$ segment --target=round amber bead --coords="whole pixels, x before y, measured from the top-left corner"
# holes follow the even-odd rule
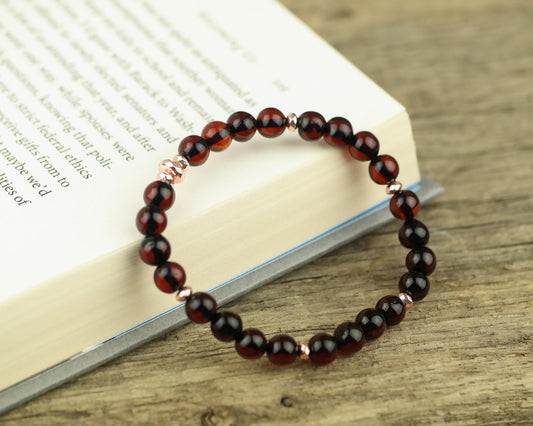
[[[370,340],[375,339],[381,336],[384,332],[386,328],[386,323],[384,314],[380,311],[372,308],[368,308],[363,310],[359,313],[355,319],[355,322],[361,324],[365,335],[366,340]]]
[[[222,312],[215,316],[215,317],[211,322],[211,330],[215,338],[221,341],[228,342],[233,340],[236,338],[240,338],[240,334],[242,330],[242,321],[239,315],[228,311]]]
[[[399,323],[405,318],[406,308],[400,297],[389,295],[385,296],[378,301],[376,305],[376,309],[380,311],[384,314],[385,319],[388,326],[395,325]]]
[[[257,117],[256,123],[257,129],[262,135],[269,138],[273,138],[281,135],[285,131],[286,127],[287,119],[282,113],[282,112],[275,108],[266,108],[259,113]]]
[[[325,333],[321,333],[311,338],[308,344],[309,350],[309,358],[312,363],[316,365],[325,365],[329,364],[335,360],[338,354],[338,350],[337,343],[336,339],[332,336]]]
[[[158,207],[162,210],[166,210],[170,208],[174,202],[175,194],[173,189],[171,185],[165,182],[159,181],[154,181],[147,186],[144,192],[143,197],[144,201],[147,206],[151,206]]]
[[[150,265],[160,265],[167,261],[170,256],[171,250],[170,244],[162,235],[158,234],[153,234],[144,238],[140,245],[139,252],[141,259],[146,263]]]
[[[428,293],[430,289],[430,283],[428,278],[424,274],[416,272],[407,272],[400,278],[399,285],[399,289],[401,293],[407,293],[412,296],[413,301],[418,301],[424,299]]]
[[[186,273],[182,266],[174,262],[166,262],[159,266],[158,266],[154,272],[154,281],[157,287],[162,291],[168,293],[172,293],[182,289],[186,281]]]
[[[242,357],[246,359],[258,359],[264,354],[266,350],[267,342],[266,338],[263,333],[259,330],[254,328],[250,328],[242,331],[241,335],[239,337],[235,342],[235,348],[238,354]]]
[[[136,220],[136,224],[137,228],[141,233],[145,235],[154,234],[159,234],[163,232],[167,225],[167,219],[166,215],[163,210],[158,207],[150,206],[144,206],[138,213]]]
[[[396,193],[391,197],[389,205],[391,213],[398,219],[407,220],[414,218],[418,212],[420,207],[420,203],[418,197],[414,192],[407,190],[403,191],[400,191]]]
[[[281,335],[277,335],[270,339],[267,345],[267,349],[266,350],[269,360],[273,363],[281,366],[291,364],[298,356],[298,345],[292,337],[283,334]]]
[[[316,112],[312,111],[307,111],[300,115],[298,119],[298,130],[299,134],[304,140],[309,141],[315,141],[321,138],[323,135],[324,128],[326,124],[324,117],[320,114]]]
[[[379,149],[379,143],[376,137],[372,133],[365,131],[361,131],[354,135],[349,142],[347,146],[348,151],[351,156],[357,160],[362,161],[369,161],[373,159],[378,155]]]
[[[220,121],[213,121],[205,126],[201,133],[202,137],[209,149],[215,151],[219,152],[227,149],[230,145],[232,141],[232,137],[229,125]]]
[[[234,140],[241,142],[247,141],[252,138],[256,131],[256,122],[254,118],[250,113],[239,111],[234,113],[228,118],[227,123],[230,127],[231,133]]]
[[[400,242],[404,247],[409,248],[419,248],[425,246],[429,240],[429,232],[426,226],[421,222],[415,219],[410,220],[405,222],[400,229],[399,234],[399,238]]]
[[[180,155],[184,156],[188,161],[191,166],[198,166],[204,164],[207,160],[209,156],[210,151],[205,141],[199,136],[191,135],[182,140],[180,143],[178,151]]]
[[[372,180],[377,183],[385,185],[390,181],[396,179],[399,173],[399,166],[396,160],[392,156],[386,155],[380,155],[371,160],[369,167],[369,173]]]
[[[351,123],[346,119],[342,117],[334,117],[327,122],[324,128],[324,139],[329,145],[338,146],[342,146],[346,145],[350,141],[353,136],[353,133]]]
[[[436,267],[437,260],[435,255],[432,250],[427,247],[422,247],[411,250],[406,257],[405,263],[408,270],[412,272],[419,272],[429,276],[433,272]]]
[[[354,322],[344,322],[337,327],[334,334],[340,353],[345,354],[352,354],[358,352],[365,345],[366,341],[362,325]]]
[[[185,304],[186,315],[193,321],[197,323],[207,323],[216,317],[217,309],[217,304],[214,298],[210,294],[202,292],[197,292],[192,294]]]

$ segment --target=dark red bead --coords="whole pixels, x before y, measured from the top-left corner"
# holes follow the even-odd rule
[[[400,229],[399,234],[399,238],[400,242],[404,247],[409,248],[419,248],[425,246],[429,240],[429,232],[426,226],[421,222],[415,219],[410,220],[405,222]]]
[[[181,290],[185,283],[186,279],[186,273],[182,266],[174,262],[167,262],[157,267],[154,273],[154,281],[157,287],[162,291],[166,293],[172,293]]]
[[[386,324],[385,317],[383,313],[376,309],[368,308],[363,310],[359,313],[355,319],[355,322],[361,324],[363,329],[364,334],[366,339],[369,340],[375,339],[381,336],[384,332],[386,328]]]
[[[388,326],[395,325],[399,323],[404,319],[406,312],[406,307],[398,296],[389,295],[385,296],[378,301],[376,305],[376,309],[380,311],[384,314],[386,322]]]
[[[240,340],[240,335],[242,331],[242,321],[239,315],[238,315],[228,311],[219,313],[212,321],[211,324],[211,330],[215,338],[221,341],[228,342],[233,340],[238,337]]]
[[[352,354],[357,352],[362,349],[366,342],[362,325],[358,323],[350,322],[344,322],[337,327],[334,334],[340,353],[345,354]]]
[[[257,130],[264,136],[269,138],[273,138],[281,135],[285,131],[286,127],[287,120],[285,116],[278,109],[274,108],[266,108],[261,111],[258,115],[256,121]]]
[[[310,353],[309,354],[309,358],[312,363],[316,365],[325,365],[329,364],[334,361],[337,357],[338,353],[337,341],[334,337],[330,335],[325,333],[321,333],[316,335],[311,338],[308,344]]]
[[[357,160],[362,161],[369,161],[373,159],[378,155],[379,149],[379,144],[378,140],[372,133],[365,131],[361,131],[354,135],[354,137],[350,139],[347,149],[350,155]]]
[[[202,131],[201,135],[209,149],[217,152],[222,151],[228,148],[232,141],[232,137],[230,127],[229,125],[220,121],[213,121],[205,126]]]
[[[320,114],[316,112],[312,111],[307,111],[300,115],[298,119],[298,131],[300,136],[305,140],[310,141],[314,141],[320,139],[323,135],[323,131],[326,124],[324,117]]]
[[[369,172],[370,176],[375,183],[382,184],[386,184],[390,181],[396,179],[399,173],[399,166],[396,160],[392,156],[386,155],[379,155],[372,160],[369,166]]]
[[[408,270],[412,272],[419,272],[425,275],[430,275],[434,270],[436,266],[436,257],[432,250],[427,247],[424,247],[411,250],[406,257],[405,263]]]
[[[198,166],[204,164],[207,160],[209,156],[210,151],[205,141],[199,136],[192,135],[183,139],[180,143],[178,150],[179,154],[187,158],[191,166]]]
[[[136,220],[136,224],[137,228],[142,234],[147,235],[156,233],[159,234],[163,232],[167,225],[167,219],[166,215],[164,211],[157,207],[151,206],[144,206],[138,213]]]
[[[281,334],[283,335],[277,335],[270,339],[267,345],[267,349],[266,350],[269,360],[273,363],[281,366],[291,364],[298,357],[298,346],[295,340],[290,336]]]
[[[420,207],[420,203],[418,198],[414,192],[407,190],[403,191],[400,191],[394,194],[391,198],[389,205],[391,213],[398,219],[407,220],[414,218],[418,212]]]
[[[263,333],[259,330],[254,328],[250,328],[242,331],[241,335],[239,337],[235,342],[235,348],[238,354],[242,357],[246,359],[258,359],[264,354],[266,350],[267,342],[266,338]]]
[[[256,131],[256,122],[253,116],[248,113],[241,111],[234,113],[228,118],[227,123],[230,127],[231,133],[234,140],[241,142],[247,141],[252,138]]]
[[[171,185],[165,182],[159,181],[154,181],[147,186],[144,192],[143,197],[146,205],[149,206],[159,207],[160,209],[165,210],[169,209],[172,205],[174,201],[174,191]]]
[[[416,272],[406,272],[400,279],[399,284],[399,288],[400,292],[410,294],[413,300],[416,301],[422,300],[428,294],[430,287],[430,283],[428,278],[424,274]]]
[[[210,294],[202,292],[197,292],[192,294],[185,304],[185,310],[187,315],[193,322],[200,323],[207,323],[216,317],[217,311],[217,304],[214,298]]]
[[[144,239],[141,243],[139,250],[139,254],[144,262],[151,265],[160,265],[168,260],[169,256],[170,258],[171,248],[169,243],[161,234],[154,234],[144,238]]]
[[[350,141],[353,136],[353,133],[351,123],[346,119],[342,117],[334,117],[327,122],[324,128],[323,134],[325,140],[329,144],[335,146],[342,146],[346,144]]]

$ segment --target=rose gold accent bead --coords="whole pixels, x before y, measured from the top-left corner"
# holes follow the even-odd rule
[[[172,185],[174,180],[174,176],[164,172],[162,172],[157,174],[156,179],[157,179],[170,185]]]
[[[184,171],[179,165],[179,164],[167,159],[160,162],[159,166],[159,170],[161,173],[165,173],[173,177],[173,184],[177,184],[182,182],[184,178]]]
[[[391,180],[393,181],[388,182],[386,188],[386,193],[390,195],[394,194],[402,189],[402,185],[401,182],[395,180]]]
[[[298,126],[298,118],[296,114],[294,113],[291,113],[286,116],[287,122],[286,126],[288,130],[293,132],[297,130]]]
[[[411,309],[414,305],[413,299],[412,298],[409,294],[405,293],[400,293],[398,297],[399,297],[407,309]]]
[[[304,361],[308,361],[309,359],[310,350],[307,344],[303,342],[299,342],[301,343],[298,343],[298,350],[299,358]]]
[[[177,155],[172,158],[172,162],[177,163],[177,164],[184,172],[188,170],[190,166],[189,162],[188,161],[184,156],[180,155]]]
[[[192,288],[185,286],[176,294],[176,297],[177,301],[182,302],[186,301],[187,300],[191,297],[192,293]]]

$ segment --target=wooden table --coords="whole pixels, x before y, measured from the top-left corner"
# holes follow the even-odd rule
[[[533,423],[533,194],[533,2],[526,0],[447,0],[428,2],[424,0],[341,0],[325,1],[283,0],[291,10],[407,107],[412,119],[422,172],[445,186],[446,194],[424,208],[420,216],[432,232],[431,243],[440,263],[432,278],[432,293],[409,313],[404,321],[353,357],[345,357],[324,368],[303,367],[300,363],[280,370],[266,362],[249,363],[238,358],[230,345],[222,345],[213,339],[206,327],[187,326],[0,417],[0,424],[60,424],[141,423],[226,425],[267,424],[411,424],[445,423],[470,424]],[[303,337],[331,329],[389,290],[391,277],[401,276],[403,250],[396,241],[397,221],[236,301],[237,311],[247,318],[255,316],[266,332],[277,332],[283,329]]]

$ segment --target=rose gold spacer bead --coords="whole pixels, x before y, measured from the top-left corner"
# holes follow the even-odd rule
[[[386,193],[390,195],[394,194],[397,192],[401,191],[402,187],[402,183],[398,181],[394,180],[388,182],[386,188]]]
[[[172,160],[173,162],[178,164],[181,169],[185,172],[189,169],[190,165],[188,161],[184,156],[180,155],[177,155],[172,158]]]
[[[187,300],[191,297],[192,293],[192,288],[185,286],[176,294],[176,297],[177,301],[182,302],[186,301]]]
[[[298,126],[298,118],[296,114],[294,113],[289,113],[286,118],[287,122],[286,126],[288,130],[293,132],[297,130]]]
[[[298,350],[299,358],[304,361],[308,361],[309,359],[310,350],[307,344],[303,342],[299,342],[301,343],[298,343]]]
[[[165,172],[160,172],[162,173],[158,173],[156,177],[157,179],[170,185],[172,185],[174,180],[174,177],[171,175]]]
[[[406,309],[411,309],[414,305],[413,299],[412,298],[409,294],[405,293],[400,293],[398,296],[401,300],[404,305],[405,305]]]
[[[181,183],[184,179],[184,171],[179,164],[172,161],[167,159],[160,162],[159,167],[159,173],[165,173],[173,177],[172,183],[175,184]]]

